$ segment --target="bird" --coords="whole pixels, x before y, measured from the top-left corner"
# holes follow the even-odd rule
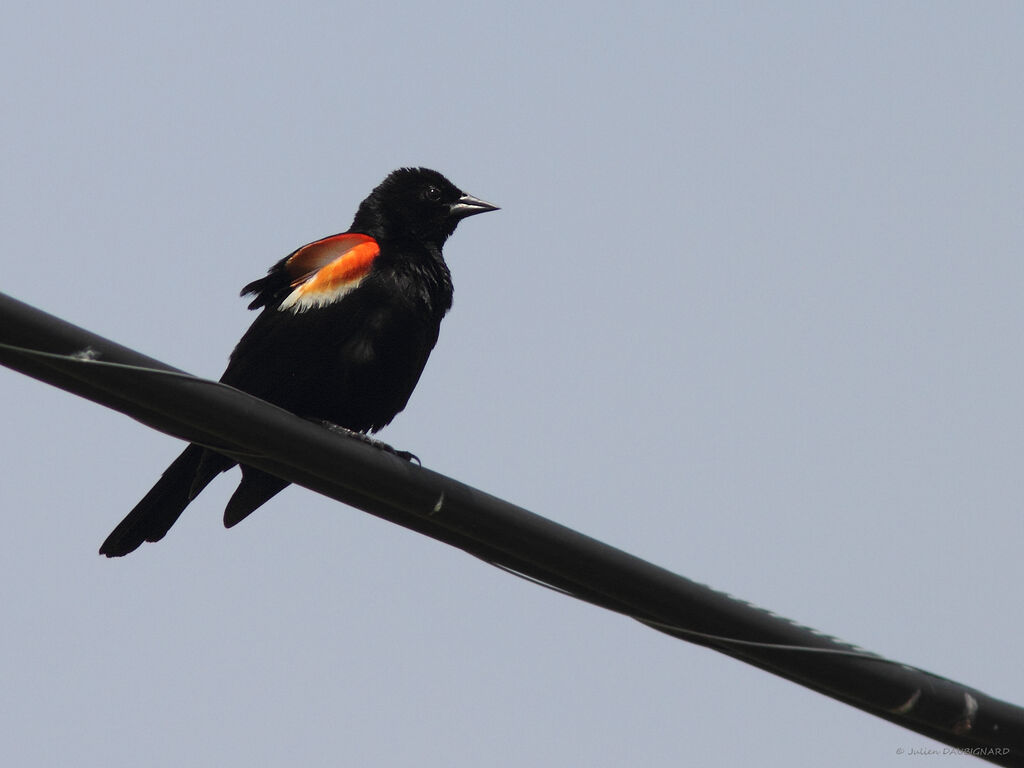
[[[232,352],[220,381],[306,418],[348,431],[386,448],[368,436],[386,426],[406,405],[438,339],[441,322],[453,303],[453,284],[441,249],[462,219],[499,208],[462,191],[436,170],[406,167],[391,172],[359,205],[351,226],[344,232],[305,244],[272,266],[265,276],[246,285],[240,295],[253,297],[248,309],[261,311]],[[164,537],[191,501],[219,474],[234,467],[237,462],[200,445],[190,444],[167,468],[156,483],[102,543],[99,554],[118,558]],[[223,512],[225,528],[234,526],[288,485],[288,481],[241,463],[242,479]]]

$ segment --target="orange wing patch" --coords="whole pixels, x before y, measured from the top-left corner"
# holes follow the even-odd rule
[[[302,247],[286,260],[285,269],[292,278],[291,285],[294,289],[278,307],[282,310],[289,309],[297,313],[334,302],[356,287],[370,271],[373,262],[379,253],[379,246],[373,238],[360,234],[343,234],[326,238]]]

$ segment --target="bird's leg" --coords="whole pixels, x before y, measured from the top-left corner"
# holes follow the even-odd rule
[[[329,421],[313,419],[315,422],[332,432],[354,438],[368,445],[396,456],[410,462],[413,461],[422,466],[422,463],[416,455],[410,452],[396,449],[390,445],[382,441],[372,437],[362,432],[355,431]]]

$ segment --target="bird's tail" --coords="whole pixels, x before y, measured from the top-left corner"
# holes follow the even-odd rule
[[[275,495],[286,487],[290,483],[277,477],[245,465],[241,465],[242,479],[237,489],[228,502],[224,515],[224,526],[229,528],[234,526]]]
[[[232,466],[234,462],[191,443],[165,471],[153,487],[109,535],[100,548],[99,553],[110,557],[119,557],[134,551],[145,541],[156,542],[163,538],[191,501],[216,475]]]

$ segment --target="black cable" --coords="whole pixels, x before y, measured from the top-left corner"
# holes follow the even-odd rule
[[[309,422],[230,387],[187,374],[0,294],[0,361],[8,367],[120,411],[156,429],[188,441],[214,447],[222,453],[460,549],[498,567],[577,598],[630,617],[667,634],[724,653],[999,765],[1024,765],[1024,709],[942,677],[889,660],[824,635],[675,574],[469,486]]]

